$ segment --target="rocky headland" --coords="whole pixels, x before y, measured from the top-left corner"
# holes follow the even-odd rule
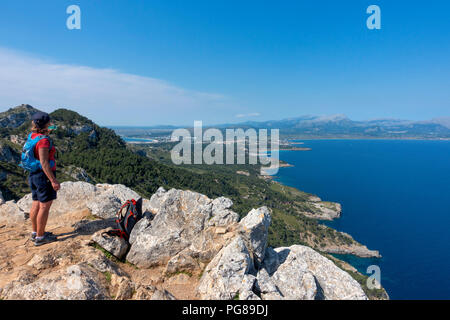
[[[27,195],[18,201],[4,201],[0,195],[0,299],[229,299],[252,300],[287,299],[302,300],[325,299],[367,299],[367,295],[359,283],[331,260],[312,248],[302,245],[274,248],[267,246],[268,229],[272,221],[271,212],[267,207],[254,208],[240,220],[238,213],[231,210],[232,200],[222,197],[213,199],[196,192],[175,189],[165,190],[161,188],[149,199],[143,199],[144,218],[138,222],[132,232],[129,244],[121,239],[107,236],[103,232],[114,226],[114,217],[117,210],[125,200],[140,197],[136,192],[122,185],[94,184],[80,182],[64,182],[51,209],[48,230],[58,235],[59,241],[40,247],[35,247],[29,239],[29,227],[28,214],[31,203],[31,195]]]

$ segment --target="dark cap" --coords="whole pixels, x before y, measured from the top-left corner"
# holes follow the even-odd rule
[[[46,124],[50,121],[50,117],[47,113],[43,112],[38,112],[34,114],[33,113],[32,120],[36,126],[41,129],[45,127]]]

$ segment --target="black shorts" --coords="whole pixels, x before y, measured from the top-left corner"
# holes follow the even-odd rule
[[[50,181],[46,175],[42,170],[38,171],[30,174],[29,177],[29,182],[31,189],[32,194],[32,198],[34,201],[38,201],[43,203],[57,199],[57,192],[54,190]],[[53,172],[55,176],[55,178],[57,173]]]

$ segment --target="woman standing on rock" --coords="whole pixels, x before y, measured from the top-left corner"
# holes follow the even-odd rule
[[[34,241],[35,246],[39,246],[50,242],[57,241],[56,236],[49,232],[45,232],[49,211],[53,201],[57,196],[57,192],[60,188],[60,185],[56,178],[55,148],[49,136],[50,117],[47,113],[41,112],[37,112],[32,117],[32,128],[23,149],[21,166],[30,172],[28,180],[31,188],[33,202],[30,211],[30,218],[32,225],[32,231],[31,240]]]

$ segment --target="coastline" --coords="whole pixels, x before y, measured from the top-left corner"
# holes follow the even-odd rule
[[[391,141],[395,140],[402,141],[450,141],[450,138],[430,138],[408,137],[399,138],[379,137],[325,137],[313,137],[309,136],[291,137],[287,137],[289,136],[283,138],[294,143],[299,140],[305,141],[312,140],[310,141],[317,140],[368,140],[366,141],[375,140],[384,140]]]

